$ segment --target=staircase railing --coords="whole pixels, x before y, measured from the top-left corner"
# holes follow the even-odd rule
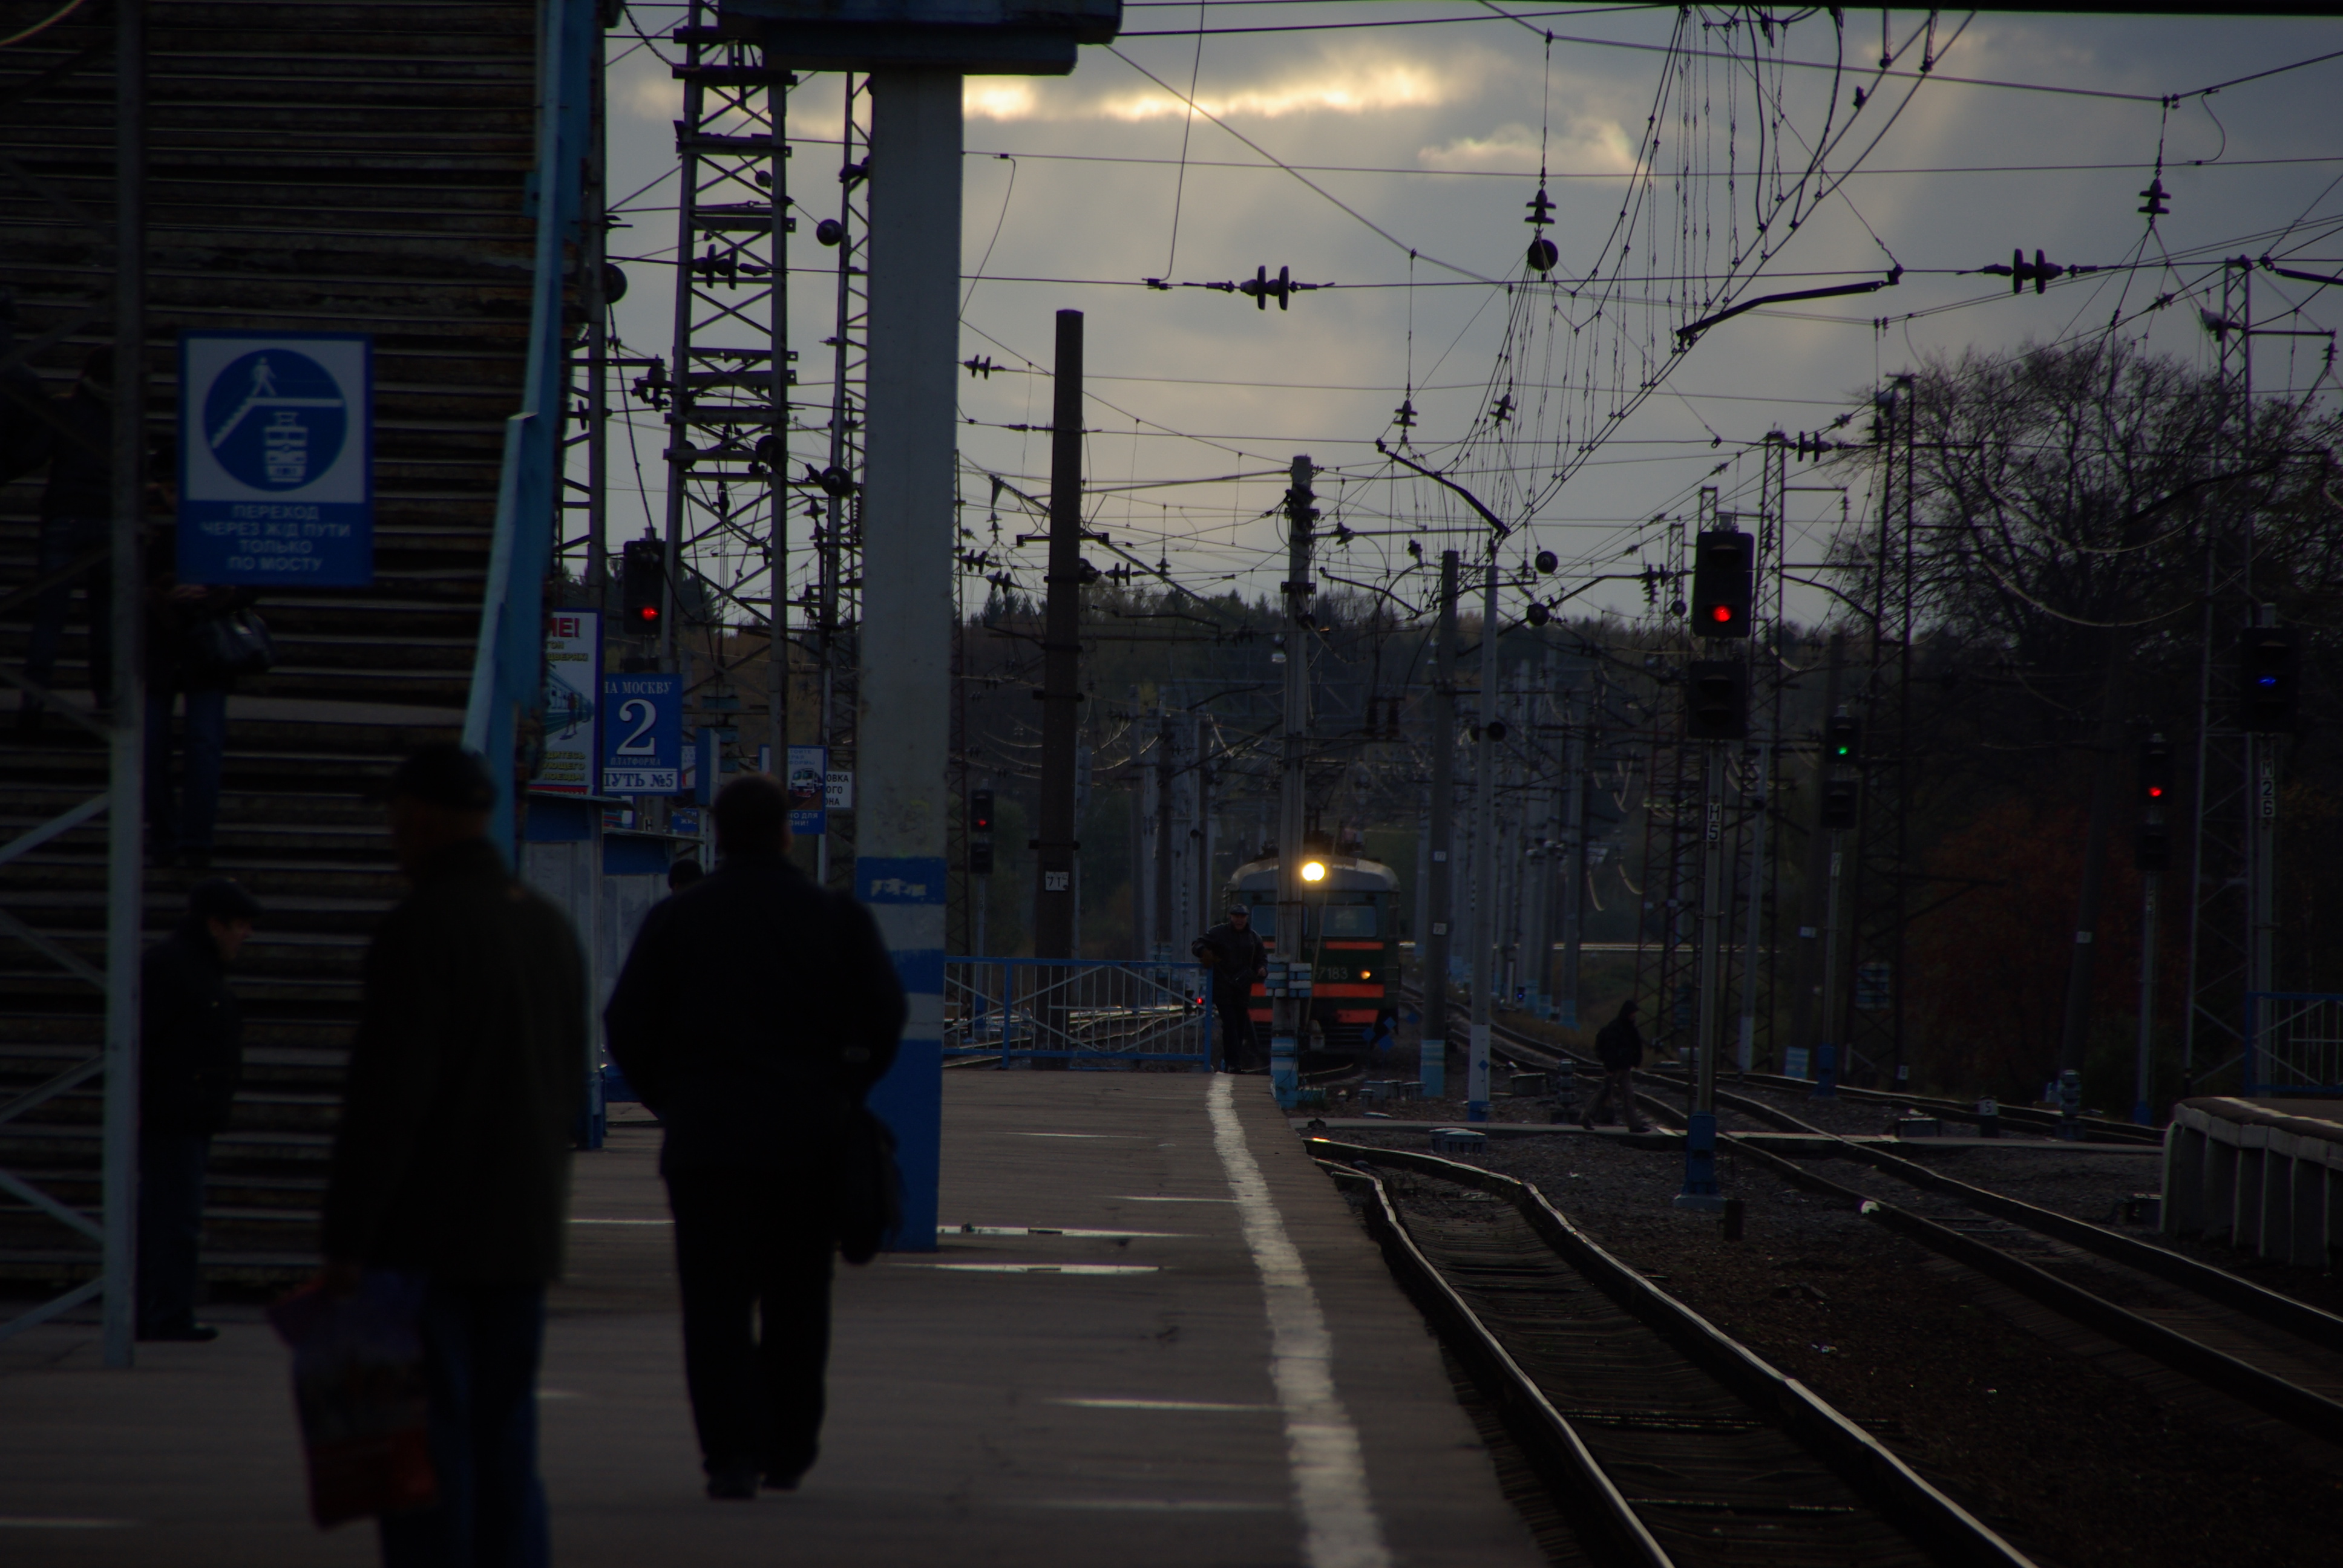
[[[522,717],[543,714],[543,590],[561,513],[556,506],[565,376],[564,307],[568,275],[564,248],[577,244],[584,194],[583,171],[591,124],[592,60],[602,41],[598,0],[539,0],[539,94],[536,166],[529,186],[537,217],[529,343],[521,407],[507,421],[495,528],[463,737],[463,745],[487,760],[498,789],[490,833],[510,859],[516,851],[516,743]]]

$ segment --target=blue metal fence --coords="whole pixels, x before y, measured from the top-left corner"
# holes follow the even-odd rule
[[[1203,1070],[1211,1065],[1214,1036],[1208,972],[1196,963],[953,957],[946,960],[944,1055],[1000,1057],[1004,1067],[1016,1060],[1062,1059],[1070,1067],[1114,1070],[1151,1062]]]
[[[2343,993],[2254,992],[2246,997],[2246,1031],[2242,1063],[2243,1094],[2249,1096],[2282,1096],[2343,1097]]]

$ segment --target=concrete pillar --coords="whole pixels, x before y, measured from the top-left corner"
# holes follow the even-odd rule
[[[2172,1236],[2193,1234],[2204,1226],[2204,1132],[2184,1123],[2177,1117],[2167,1127],[2164,1147],[2162,1194],[2159,1209],[2161,1232]]]
[[[887,71],[873,75],[867,468],[864,523],[864,635],[860,639],[856,895],[870,907],[909,994],[910,1012],[896,1063],[870,1101],[896,1134],[905,1186],[900,1248],[932,1250],[939,1198],[941,1049],[953,568],[955,428],[962,136],[961,77],[949,71]]]
[[[2293,1186],[2297,1139],[2292,1135],[2274,1129],[2265,1130],[2267,1141],[2263,1162],[2262,1201],[2258,1219],[2257,1253],[2265,1258],[2284,1258],[2291,1252]]]
[[[2296,1266],[2324,1270],[2328,1264],[2328,1205],[2332,1196],[2331,1169],[2326,1161],[2327,1149],[2315,1147],[2312,1140],[2305,1139],[2291,1169],[2290,1224],[2285,1260]]]
[[[2233,1232],[2238,1171],[2238,1150],[2236,1144],[2217,1135],[2225,1129],[2217,1122],[2208,1129],[2205,1147],[2202,1237],[2208,1241],[2227,1240]]]
[[[2268,1153],[2266,1128],[2247,1122],[2237,1126],[2237,1150],[2233,1191],[2230,1233],[2232,1246],[2258,1249],[2260,1240],[2263,1188]]]

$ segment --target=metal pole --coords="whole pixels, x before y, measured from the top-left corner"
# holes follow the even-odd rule
[[[952,71],[907,70],[878,74],[873,84],[873,155],[880,173],[871,194],[870,396],[872,413],[864,514],[863,623],[884,633],[859,638],[855,896],[871,907],[904,983],[910,1012],[897,1060],[870,1101],[896,1133],[905,1187],[900,1244],[926,1251],[935,1245],[940,1133],[940,1070],[952,626],[956,373],[962,139],[961,77]]]
[[[1828,830],[1828,882],[1822,968],[1820,1036],[1815,1048],[1814,1098],[1835,1098],[1840,1012],[1844,1000],[1838,976],[1843,950],[1842,914],[1845,852],[1845,829],[1834,829]]]
[[[1475,730],[1475,824],[1473,849],[1472,976],[1472,1016],[1467,1075],[1467,1121],[1487,1121],[1490,1101],[1489,1061],[1494,938],[1498,906],[1494,879],[1494,745],[1499,707],[1499,566],[1493,539],[1485,570]]]
[[[581,245],[582,297],[588,313],[587,334],[587,547],[584,577],[588,602],[598,612],[606,610],[607,548],[608,323],[609,307],[607,286],[608,224],[606,50],[598,35],[589,64],[591,126],[586,156]]]
[[[787,93],[793,77],[784,76],[767,86],[771,150],[768,168],[771,201],[769,328],[770,423],[767,456],[769,522],[768,720],[771,765],[776,773],[787,778],[788,694],[787,535],[790,500],[788,441],[789,397],[787,239],[789,201],[787,193],[789,154],[786,137]]]
[[[1754,1064],[1754,1035],[1756,1009],[1757,965],[1765,903],[1765,843],[1768,812],[1766,789],[1772,746],[1761,743],[1757,756],[1751,805],[1755,812],[1744,945],[1741,1003],[1736,1060],[1737,1070],[1745,1074]]]
[[[1458,633],[1459,556],[1449,549],[1441,556],[1440,616],[1435,657],[1429,836],[1430,840],[1426,928],[1420,940],[1424,1005],[1419,1050],[1419,1078],[1425,1098],[1444,1099],[1446,1051],[1449,1032],[1447,991],[1453,919],[1453,776],[1456,725],[1455,648]]]
[[[705,87],[697,73],[685,77],[682,116],[679,124],[679,227],[676,256],[673,339],[677,347],[668,416],[668,460],[662,580],[657,642],[658,668],[669,671],[676,669],[675,626],[683,527],[693,449],[691,359],[686,346],[692,343],[693,264],[700,234],[697,223],[699,157],[695,140],[702,130]],[[697,65],[704,47],[699,41],[704,12],[703,0],[692,0],[686,15],[687,63]],[[785,759],[776,756],[772,766],[781,769]]]
[[[1561,896],[1561,961],[1554,998],[1554,1020],[1567,1030],[1579,1028],[1578,1011],[1586,867],[1585,801],[1587,726],[1579,720],[1577,694],[1573,692],[1564,713],[1567,734],[1564,849],[1566,860]],[[1593,715],[1590,692],[1588,723]]]
[[[1044,618],[1041,756],[1034,907],[1035,956],[1067,960],[1075,956],[1072,873],[1076,853],[1075,789],[1080,705],[1080,626],[1084,318],[1081,311],[1068,309],[1056,312],[1055,373],[1052,420],[1049,553]]]
[[[134,1362],[140,1023],[140,965],[144,914],[142,844],[144,709],[141,527],[145,507],[143,465],[146,431],[145,166],[146,114],[145,0],[116,0],[116,224],[110,559],[114,690],[93,698],[110,701],[106,980],[102,1159],[103,1360],[108,1367],[128,1367]]]
[[[2153,1048],[2158,909],[2161,876],[2157,871],[2143,872],[2143,900],[2140,945],[2136,1091],[2133,1120],[2137,1125],[2154,1125],[2154,1078]],[[2161,809],[2149,808],[2150,823],[2161,824]]]
[[[1305,814],[1312,582],[1310,578],[1315,514],[1312,484],[1315,470],[1306,454],[1293,457],[1288,494],[1289,578],[1282,586],[1285,605],[1285,671],[1278,864],[1279,901],[1275,934],[1277,967],[1287,981],[1272,1003],[1272,1086],[1281,1106],[1290,1110],[1297,1100],[1300,1042],[1309,1025],[1311,969],[1305,940],[1302,875]]]
[[[1715,1095],[1722,1003],[1720,981],[1721,938],[1725,919],[1723,904],[1723,790],[1725,764],[1724,742],[1705,742],[1705,777],[1703,837],[1700,979],[1697,1021],[1697,1070],[1695,1100],[1687,1120],[1685,1181],[1674,1202],[1680,1208],[1711,1210],[1724,1206],[1716,1186],[1715,1165]]]

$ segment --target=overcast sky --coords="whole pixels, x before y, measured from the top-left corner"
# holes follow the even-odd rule
[[[1463,479],[1519,529],[1503,558],[1551,548],[1566,564],[1551,594],[1662,558],[1655,517],[1691,514],[1703,484],[1720,487],[1725,509],[1752,510],[1763,435],[1822,428],[1917,359],[2116,329],[2203,366],[2214,348],[2196,309],[2226,255],[2270,253],[2302,271],[2343,272],[2343,58],[2198,95],[2199,89],[2343,49],[2343,23],[1941,14],[1848,12],[1843,35],[1822,11],[1752,41],[1733,12],[1506,5],[1530,26],[1461,2],[1128,4],[1116,51],[1087,47],[1071,77],[970,79],[961,232],[962,357],[990,357],[1001,372],[960,378],[966,525],[989,543],[990,473],[1035,495],[1047,490],[1048,438],[1001,427],[1048,420],[1052,313],[1086,312],[1093,525],[1195,589],[1272,590],[1283,574],[1276,507],[1292,456],[1311,456],[1328,517],[1357,530],[1433,528],[1426,553],[1486,539],[1454,499],[1376,453],[1379,437]],[[632,353],[670,351],[675,230],[673,28],[683,7],[637,4],[610,42],[610,182],[629,225],[612,237],[630,280],[617,319]],[[641,418],[614,454],[614,537],[664,505],[659,426]],[[790,311],[810,425],[826,423],[830,290],[800,274]],[[791,266],[828,266],[809,230],[837,206],[836,147],[809,143],[791,161],[792,196],[805,205]],[[1902,267],[1894,288],[1749,312],[1671,356],[1674,329],[1715,303],[1884,277]],[[1363,537],[1332,552],[1330,570],[1423,598],[1402,537]],[[2288,337],[2260,351],[2260,387],[2334,393],[2318,339]],[[2012,297],[2007,279],[1956,274],[2009,258],[2012,248],[2110,269]],[[2296,327],[2343,327],[2343,290],[2258,278],[2257,315],[2301,306]],[[1288,311],[1208,289],[1144,286],[1248,279],[1258,266],[1340,286],[1298,296]],[[812,75],[791,95],[791,132],[835,141],[839,80]],[[1841,509],[1835,491],[1794,493],[1790,558],[1812,559]],[[1551,282],[1523,266],[1541,159],[1554,204]],[[1642,610],[1633,583],[1599,583],[1572,604]],[[2137,209],[2160,155],[2170,211],[2153,228]],[[1002,539],[1033,525],[1002,498]],[[1038,588],[1041,548],[1008,555]],[[793,449],[819,462],[823,438],[804,434]]]

